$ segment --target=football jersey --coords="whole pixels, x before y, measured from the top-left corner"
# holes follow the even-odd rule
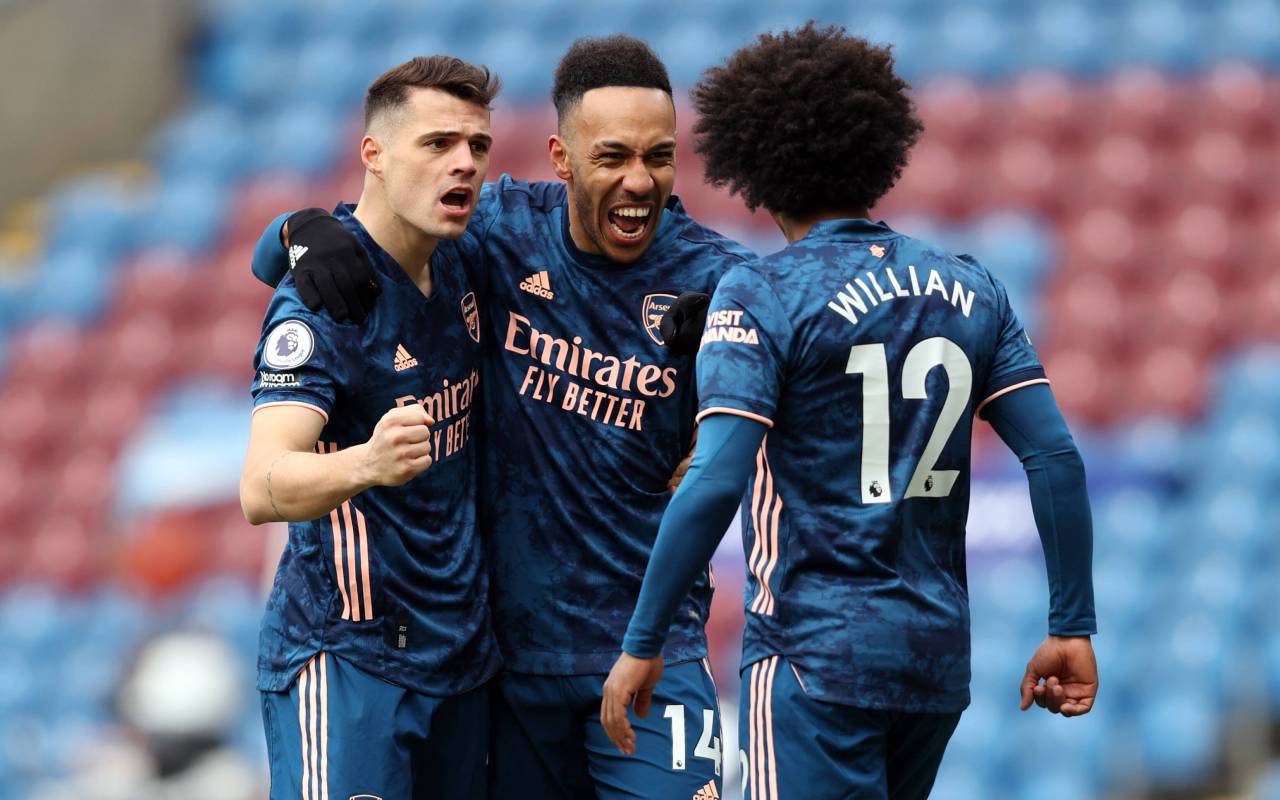
[[[484,356],[481,367],[486,435],[481,454],[481,524],[488,547],[495,628],[507,668],[518,672],[563,675],[607,673],[618,654],[669,495],[668,481],[693,444],[696,397],[693,358],[668,355],[657,322],[681,291],[711,292],[724,271],[753,257],[749,251],[692,221],[675,197],[668,203],[649,248],[639,260],[625,266],[579,250],[570,237],[566,187],[563,183],[520,182],[504,175],[498,182],[486,185],[464,242],[477,284],[484,283]],[[706,651],[703,629],[710,603],[710,575],[703,575],[678,613],[664,655],[671,662],[701,658]]]
[[[355,235],[379,274],[383,294],[370,316],[360,325],[334,322],[325,312],[310,312],[300,300],[290,275],[281,282],[269,306],[255,360],[254,407],[285,403],[308,405],[326,418],[316,450],[327,453],[366,442],[387,410],[420,402],[436,422],[431,428],[433,465],[402,486],[368,488],[323,518],[289,525],[289,540],[279,565],[262,624],[258,688],[282,691],[318,650],[332,652],[380,678],[432,696],[459,694],[484,682],[501,666],[487,605],[487,576],[476,526],[476,454],[471,417],[479,392],[478,356],[482,337],[478,305],[453,242],[442,241],[432,255],[433,291],[428,298],[391,257],[375,243],[345,205],[334,214]]]
[[[969,700],[969,626],[964,547],[968,509],[972,417],[986,400],[1027,384],[1045,381],[1044,371],[998,280],[979,264],[865,219],[819,222],[806,237],[778,253],[729,271],[714,294],[698,358],[700,414],[737,413],[770,425],[756,458],[755,473],[742,502],[744,546],[748,559],[744,666],[776,654],[790,659],[805,690],[821,699],[869,708],[938,713],[961,711]]]

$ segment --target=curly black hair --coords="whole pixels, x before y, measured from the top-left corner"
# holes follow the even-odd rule
[[[704,158],[706,182],[740,195],[751,210],[761,207],[796,219],[838,210],[869,210],[896,182],[923,127],[908,95],[909,85],[894,73],[890,46],[878,46],[850,34],[841,26],[818,27],[812,20],[799,29],[760,35],[756,42],[734,53],[723,66],[708,68],[691,94],[699,118],[694,127],[696,151]]]
[[[620,34],[603,37],[583,37],[574,41],[558,64],[555,74],[552,96],[560,122],[578,104],[585,93],[591,89],[615,86],[659,89],[671,96],[672,90],[666,67],[650,47],[643,40]]]

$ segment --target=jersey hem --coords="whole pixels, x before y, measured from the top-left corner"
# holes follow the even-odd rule
[[[784,653],[771,651],[743,661],[740,671],[744,671],[753,664],[777,655],[787,660],[795,672],[807,697],[834,704],[874,710],[907,713],[959,713],[967,708],[971,700],[969,687],[922,696],[905,686],[889,686],[873,682],[857,682],[847,683],[822,679],[817,673],[797,664],[794,659]]]
[[[1039,377],[1035,377],[1012,384],[998,390],[991,394],[979,404],[975,410],[975,414],[980,416],[984,408],[993,401],[1001,397],[1019,389],[1038,384],[1050,384],[1050,380],[1041,373]]]
[[[528,651],[506,654],[504,667],[507,672],[535,675],[566,676],[608,674],[622,651],[615,650],[603,653],[567,654]],[[691,645],[669,648],[663,653],[665,666],[672,666],[708,657],[705,644]]]
[[[252,414],[256,414],[260,410],[270,407],[276,407],[289,406],[305,408],[315,411],[321,416],[326,424],[329,422],[329,416],[326,410],[314,404],[299,400],[274,400],[253,406]]]
[[[715,414],[727,414],[739,416],[759,422],[763,424],[767,427],[772,428],[774,424],[772,420],[764,416],[748,411],[728,406],[710,406],[698,412],[694,421],[700,423],[706,417]]]

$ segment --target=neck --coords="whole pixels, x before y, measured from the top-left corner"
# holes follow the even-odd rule
[[[813,226],[820,222],[839,219],[869,218],[869,209],[853,209],[849,210],[835,210],[802,217],[792,217],[777,213],[770,213],[789,243],[793,243],[807,236]]]
[[[568,203],[567,208],[570,238],[575,246],[582,252],[599,255],[601,251],[594,241],[584,231],[572,186],[567,184]]]
[[[430,260],[439,240],[423,232],[395,213],[386,202],[385,196],[374,187],[366,186],[352,215],[361,222],[374,241],[391,256],[413,281],[428,293],[431,280]]]

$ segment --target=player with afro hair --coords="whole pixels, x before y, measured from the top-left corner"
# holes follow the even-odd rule
[[[761,35],[755,45],[736,52],[724,66],[708,69],[691,94],[699,118],[694,128],[696,150],[704,159],[706,181],[740,195],[750,209],[763,207],[772,213],[798,219],[840,209],[863,216],[896,182],[923,127],[908,95],[909,85],[894,73],[891,49],[848,34],[843,27],[817,27],[812,21],[797,30]]]

